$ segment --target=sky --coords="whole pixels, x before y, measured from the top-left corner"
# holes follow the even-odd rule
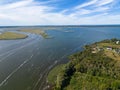
[[[4,26],[25,25],[102,25],[107,24],[105,25],[112,24],[120,24],[120,0],[0,0],[0,26]]]

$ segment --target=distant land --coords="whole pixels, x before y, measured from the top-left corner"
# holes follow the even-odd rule
[[[15,28],[20,27],[69,27],[67,26],[74,27],[94,27],[92,26],[96,27],[100,27],[109,26],[110,27],[117,26],[115,27],[120,26],[119,24],[116,25],[29,25],[23,26],[25,25],[21,26],[0,26],[0,28],[13,28],[17,27]]]
[[[15,30],[11,32],[7,31],[1,31],[0,34],[0,40],[13,40],[20,39],[24,39],[28,37],[29,36],[25,34],[21,34],[20,32],[24,32],[33,34],[40,35],[44,38],[47,39],[52,37],[48,36],[48,34],[44,31],[46,30],[38,30],[40,29],[36,30],[37,29],[34,30],[30,29],[28,30]],[[14,33],[14,31],[15,31],[15,32]]]

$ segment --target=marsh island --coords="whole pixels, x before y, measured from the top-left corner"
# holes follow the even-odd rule
[[[0,40],[11,40],[20,39],[24,39],[28,37],[27,35],[14,32],[9,32],[7,31],[0,34]]]

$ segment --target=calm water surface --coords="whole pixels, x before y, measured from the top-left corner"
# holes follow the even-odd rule
[[[82,47],[86,44],[88,44],[105,39],[115,38],[119,38],[120,40],[120,26],[114,27],[115,26],[111,27],[108,26],[104,27],[54,27],[54,29],[48,30],[46,31],[49,35],[53,37],[52,39],[45,39],[38,35],[26,33],[30,36],[28,38],[19,40],[0,40],[0,90],[42,90],[46,88],[47,83],[46,77],[50,69],[54,67],[55,65],[68,62],[68,61],[67,57],[73,53],[77,52],[83,49]],[[0,28],[0,31],[20,30],[26,27],[19,27],[13,28],[15,27],[11,28]],[[44,29],[47,27],[38,27],[36,28],[38,29],[40,28]],[[31,27],[35,29],[36,27]],[[28,27],[26,28],[32,28]]]

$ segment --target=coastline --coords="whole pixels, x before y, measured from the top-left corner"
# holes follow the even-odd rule
[[[101,67],[107,68],[107,71],[111,72],[112,73],[118,73],[120,72],[113,70],[114,71],[110,71],[112,67],[113,69],[115,69],[120,68],[117,63],[120,63],[120,43],[119,44],[120,40],[116,39],[112,39],[108,40],[109,39],[105,40],[88,45],[85,45],[85,50],[82,51],[74,54],[69,57],[70,59],[70,61],[66,64],[63,66],[61,66],[59,65],[53,68],[48,75],[48,81],[52,86],[53,84],[52,90],[64,90],[62,89],[69,90],[74,90],[72,89],[70,88],[76,88],[75,90],[78,90],[78,88],[82,89],[85,88],[89,90],[92,90],[87,88],[91,88],[93,89],[98,88],[101,90],[108,88],[114,88],[118,89],[119,88],[118,85],[120,84],[119,75],[116,76],[116,78],[114,78],[114,74],[112,77],[111,75],[107,76],[106,75],[110,73],[105,72],[103,68]],[[112,65],[111,64],[111,63],[115,65],[113,67],[106,65],[108,64]],[[82,78],[79,80],[83,80],[81,82],[77,81],[78,78]],[[99,66],[99,63],[101,63],[99,68],[96,67]],[[109,82],[111,86],[112,84],[112,87],[109,86]],[[115,53],[112,55],[111,57],[111,53]],[[86,84],[83,84],[83,82],[86,82]],[[94,71],[94,69],[96,70],[97,68],[97,71]],[[99,76],[99,73],[103,73],[101,74]],[[90,80],[88,79],[86,78],[90,78]],[[96,83],[95,85],[92,83]],[[92,66],[88,65],[91,64]],[[81,84],[81,87],[77,87],[80,86]],[[117,61],[117,62],[114,61],[118,60]],[[99,60],[101,61],[98,61]],[[113,82],[110,82],[111,81]],[[104,86],[101,86],[102,85]],[[96,87],[97,86],[99,87]]]

